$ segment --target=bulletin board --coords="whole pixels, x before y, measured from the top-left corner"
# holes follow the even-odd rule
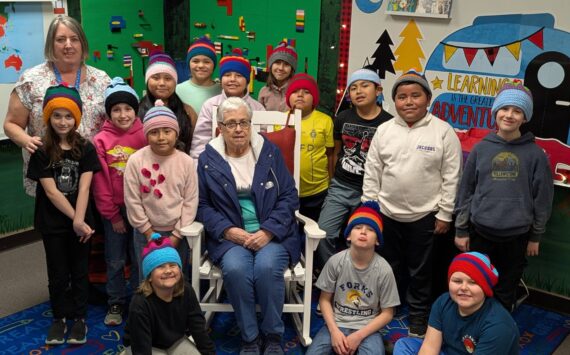
[[[149,0],[105,0],[91,1],[81,0],[81,11],[82,25],[88,39],[90,51],[87,63],[104,71],[111,77],[119,76],[126,79],[131,77],[131,68],[125,55],[130,56],[132,65],[132,77],[135,89],[140,96],[145,88],[144,77],[144,70],[149,57],[142,57],[133,45],[142,46],[153,43],[163,45],[164,39],[163,1]]]
[[[297,73],[305,71],[317,78],[318,70],[318,53],[319,49],[321,0],[305,1],[301,0],[279,1],[266,0],[252,1],[220,0],[222,1],[190,1],[190,38],[196,38],[209,34],[212,41],[222,43],[222,53],[231,52],[231,48],[241,48],[246,50],[247,56],[253,66],[264,69],[267,63],[267,46],[275,46],[285,38],[294,43],[298,54]],[[255,81],[253,97],[257,97],[260,89],[264,86],[266,82]]]

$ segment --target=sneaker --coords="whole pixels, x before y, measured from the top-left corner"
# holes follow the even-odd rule
[[[410,317],[410,320],[408,328],[408,336],[411,337],[419,338],[423,339],[427,330],[427,323],[425,319],[421,317]]]
[[[85,323],[84,319],[77,319],[73,325],[68,336],[67,343],[70,344],[85,344],[86,342],[87,327]]]
[[[121,324],[122,320],[123,306],[119,304],[113,304],[109,308],[104,320],[104,324],[108,326],[116,326]]]
[[[59,345],[65,343],[65,334],[67,330],[66,326],[65,319],[54,319],[49,329],[48,334],[45,341],[45,344],[50,345]]]
[[[246,342],[242,341],[242,346],[240,351],[240,355],[260,355],[260,351],[258,338],[251,342]]]
[[[263,355],[282,355],[285,353],[284,352],[281,346],[281,337],[278,335],[268,334],[265,340]]]

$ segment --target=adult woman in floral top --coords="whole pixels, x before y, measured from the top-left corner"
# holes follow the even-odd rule
[[[65,83],[78,89],[83,103],[83,109],[82,119],[78,131],[84,138],[91,140],[101,127],[105,119],[104,98],[104,90],[110,82],[109,76],[104,72],[95,68],[85,65],[84,61],[88,56],[88,46],[85,34],[79,23],[73,18],[63,15],[59,15],[50,23],[44,49],[45,62],[25,71],[16,84],[10,96],[7,115],[4,124],[4,131],[9,138],[22,148],[24,164],[23,168],[26,173],[30,154],[34,153],[42,143],[41,138],[45,132],[45,125],[43,121],[43,99],[46,89],[59,83]],[[35,183],[28,179],[24,178],[24,186],[27,194],[35,196]]]

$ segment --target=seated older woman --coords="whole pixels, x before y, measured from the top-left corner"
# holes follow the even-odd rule
[[[233,307],[242,336],[242,349],[240,354],[259,354],[261,349],[266,354],[284,354],[280,344],[285,325],[281,319],[285,294],[284,271],[290,263],[296,263],[300,255],[300,239],[294,213],[299,207],[297,191],[278,148],[259,134],[250,132],[252,112],[248,103],[238,96],[226,99],[219,107],[216,118],[221,131],[221,135],[210,141],[199,159],[199,201],[198,218],[204,225],[208,236],[206,242],[208,252],[213,262],[221,266],[226,292]],[[257,300],[261,308],[261,320],[258,326],[255,305]]]

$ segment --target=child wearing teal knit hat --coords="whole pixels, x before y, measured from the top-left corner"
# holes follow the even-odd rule
[[[143,262],[142,264],[144,279],[134,295],[129,308],[129,315],[125,329],[124,344],[127,348],[126,354],[148,354],[152,353],[171,354],[215,354],[215,347],[207,332],[205,320],[194,290],[184,282],[182,275],[182,262],[177,251],[168,237],[154,232],[149,240],[142,253]],[[189,339],[189,335],[195,340],[193,344]]]

